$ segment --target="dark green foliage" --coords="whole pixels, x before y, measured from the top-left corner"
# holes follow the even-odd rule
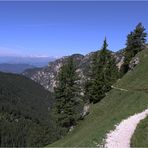
[[[11,74],[0,73],[0,146],[3,147],[11,147],[40,146],[44,146],[58,139],[58,134],[57,132],[55,123],[54,123],[50,121],[54,119],[51,118],[49,107],[50,109],[53,103],[53,98],[51,94],[42,87],[34,82],[22,76]]]
[[[121,68],[121,73],[124,74],[129,70],[129,64],[131,60],[137,53],[145,48],[146,39],[147,33],[143,32],[145,31],[145,29],[142,25],[142,23],[139,23],[136,27],[134,31],[132,33],[131,31],[129,35],[128,33],[127,39],[125,52],[125,56],[124,63]]]
[[[96,52],[93,57],[92,66],[92,72],[90,76],[90,80],[87,81],[85,87],[85,98],[87,98],[91,102],[95,103],[99,101],[104,97],[105,97],[105,93],[109,91],[111,89],[111,85],[115,82],[118,77],[118,70],[116,66],[115,60],[112,55],[110,51],[108,50],[107,49],[107,43],[105,38],[103,46],[100,52]]]
[[[58,76],[58,85],[55,89],[55,97],[56,101],[55,108],[55,113],[57,118],[57,122],[58,122],[60,127],[67,129],[76,124],[78,119],[80,118],[80,113],[82,101],[81,99],[79,86],[78,81],[78,76],[76,72],[76,67],[74,62],[73,57],[69,57],[71,58],[68,58],[66,63],[62,66]]]

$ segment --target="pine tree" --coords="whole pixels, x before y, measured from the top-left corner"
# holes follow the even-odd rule
[[[73,57],[69,57],[67,61],[61,68],[58,78],[58,85],[55,89],[55,96],[56,102],[55,107],[55,111],[57,118],[57,122],[58,122],[60,127],[66,128],[69,129],[71,125],[72,126],[76,124],[78,119],[80,118],[80,112],[77,110],[80,105],[81,107],[81,103],[82,101],[80,95],[80,90],[78,84],[77,85],[78,80],[78,76],[76,72],[76,67],[74,62]]]
[[[118,77],[118,70],[116,66],[115,60],[112,55],[110,51],[107,49],[108,45],[106,39],[107,38],[105,38],[102,49],[101,48],[100,52],[96,52],[93,57],[92,68],[92,74],[90,78],[90,80],[88,80],[85,86],[85,95],[90,101],[91,102],[95,103],[99,101],[104,97],[105,97],[105,93],[111,89],[111,85],[115,82]]]
[[[145,29],[142,24],[143,23],[139,23],[136,27],[133,32],[130,32],[130,34],[128,34],[126,43],[125,54],[124,64],[122,65],[121,70],[122,75],[126,73],[129,69],[129,64],[131,60],[137,53],[145,48],[146,39],[147,33],[143,31],[145,31]]]

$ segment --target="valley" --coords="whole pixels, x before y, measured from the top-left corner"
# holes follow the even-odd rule
[[[53,120],[51,121],[52,118],[50,114],[50,109],[52,106],[54,101],[53,96],[50,92],[46,91],[43,87],[34,82],[29,79],[19,75],[3,73],[0,72],[0,134],[1,132],[0,137],[1,141],[0,142],[0,147],[10,147],[15,146],[19,147],[24,146],[43,146],[49,143],[50,142],[55,141],[58,137],[51,135],[51,130],[53,134],[57,132],[54,126]],[[40,141],[37,140],[41,137]],[[44,130],[46,130],[46,133],[44,133]],[[45,138],[41,138],[42,135]]]
[[[148,6],[148,1],[62,1],[20,1],[22,0],[15,1],[0,1],[0,105],[0,148],[15,147],[28,147],[76,147],[124,148],[137,147],[148,147],[148,41],[148,17],[146,13]]]

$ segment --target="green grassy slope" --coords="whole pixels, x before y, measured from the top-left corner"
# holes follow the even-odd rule
[[[134,147],[148,147],[148,116],[147,118],[141,121],[137,127],[135,132],[132,138],[131,142],[131,146]]]
[[[147,49],[138,54],[137,56],[140,57],[140,65],[136,66],[134,70],[129,72],[120,80],[114,86],[122,88],[130,90],[128,92],[112,89],[107,95],[101,102],[91,106],[91,111],[89,115],[82,121],[81,121],[77,127],[65,137],[49,146],[96,146],[96,143],[101,145],[102,141],[102,139],[106,137],[105,136],[107,132],[114,129],[114,125],[118,123],[123,119],[128,117],[129,116],[142,111],[147,108],[148,104],[148,53],[148,49]]]

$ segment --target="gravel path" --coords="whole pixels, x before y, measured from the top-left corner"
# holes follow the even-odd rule
[[[127,119],[120,121],[122,122],[115,126],[116,127],[114,131],[110,131],[106,136],[105,144],[105,148],[130,148],[130,142],[131,138],[134,133],[135,130],[137,126],[140,121],[141,120],[145,118],[148,114],[148,109],[147,109],[142,112],[129,117]]]

